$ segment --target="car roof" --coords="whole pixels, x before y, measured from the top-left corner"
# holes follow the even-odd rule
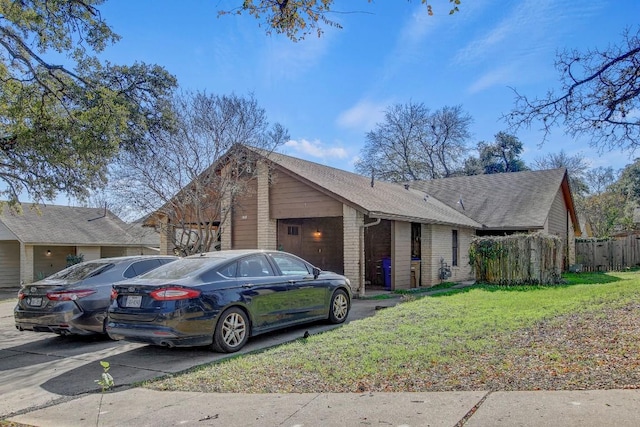
[[[130,256],[114,257],[93,259],[95,260],[82,261],[85,263],[101,263],[105,264],[108,263],[112,263],[116,264],[138,260],[151,259],[178,259],[178,256],[168,255],[132,255]]]
[[[230,259],[247,255],[262,253],[269,253],[274,251],[270,251],[259,249],[237,249],[235,250],[227,250],[207,252],[189,256],[186,258],[199,258],[203,257],[214,258]]]

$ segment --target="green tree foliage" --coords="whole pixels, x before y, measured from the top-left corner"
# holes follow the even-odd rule
[[[638,207],[640,200],[640,161],[636,160],[635,162],[625,167],[616,179],[616,174],[611,167],[601,167],[590,170],[586,175],[590,188],[590,194],[581,201],[579,205],[590,222],[594,237],[606,238],[617,232],[630,231],[634,229],[633,216],[634,210]]]
[[[247,13],[255,18],[260,22],[260,26],[265,26],[267,35],[274,33],[286,35],[291,40],[295,42],[303,39],[308,35],[315,32],[319,38],[323,33],[323,25],[330,27],[342,28],[338,22],[329,18],[330,14],[345,13],[334,8],[334,0],[243,0],[242,5],[230,10],[218,10],[218,16]],[[449,0],[450,7],[449,14],[457,13],[462,0]],[[427,9],[429,15],[433,15],[432,3],[427,0],[419,0]],[[373,0],[367,0],[370,4]]]
[[[527,170],[529,169],[520,158],[523,148],[522,142],[515,136],[502,132],[495,134],[495,141],[491,143],[487,142],[479,142],[477,146],[479,157],[470,157],[465,160],[463,172],[466,175],[488,174],[510,172],[515,172]]]
[[[462,157],[467,150],[466,142],[470,135],[469,129],[472,119],[460,106],[448,107],[432,112],[422,103],[410,102],[406,104],[396,104],[387,109],[384,121],[376,125],[375,129],[366,134],[366,141],[361,153],[361,158],[355,165],[356,171],[367,176],[371,175],[380,180],[399,182],[431,179],[451,176],[461,165]]]
[[[632,226],[631,219],[625,212],[625,207],[626,201],[622,194],[611,191],[608,191],[603,193],[590,196],[584,200],[584,210],[589,220],[594,237],[601,238],[609,237],[616,232],[630,229]]]
[[[640,145],[640,117],[637,113],[640,109],[640,26],[634,31],[628,30],[624,32],[622,42],[602,50],[588,50],[584,52],[574,50],[561,52],[557,57],[556,68],[560,75],[560,88],[556,91],[551,89],[544,98],[530,98],[517,92],[514,109],[503,118],[516,129],[522,126],[529,127],[534,123],[540,123],[546,138],[556,126],[563,126],[571,137],[588,137],[593,145],[602,149],[609,148],[635,149]]]
[[[59,193],[82,199],[93,189],[104,183],[107,164],[121,148],[133,151],[143,149],[144,136],[171,123],[165,103],[176,84],[174,77],[158,66],[139,63],[131,65],[118,65],[100,61],[95,55],[119,39],[102,18],[97,8],[104,0],[24,0],[18,1],[0,0],[0,198],[6,198],[12,206],[18,203],[20,195],[26,192],[35,202],[52,199]]]
[[[623,169],[617,182],[612,187],[614,190],[622,195],[628,203],[640,205],[640,159],[636,159],[634,162],[628,165]]]

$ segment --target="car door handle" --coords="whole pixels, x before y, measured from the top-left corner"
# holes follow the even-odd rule
[[[246,283],[241,286],[244,288],[250,288],[254,286],[256,286],[252,283]]]

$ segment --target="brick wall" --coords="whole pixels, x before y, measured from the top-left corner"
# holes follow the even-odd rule
[[[444,225],[428,224],[430,225],[423,225],[421,240],[422,262],[421,269],[423,286],[433,286],[442,282],[440,276],[441,260],[444,260],[451,270],[452,276],[445,281],[457,282],[469,280],[473,280],[474,276],[469,265],[469,253],[470,241],[474,234],[473,229],[459,228],[454,228]],[[458,230],[458,266],[452,266],[453,251],[452,238],[452,229]]]
[[[405,289],[409,289],[411,285],[411,222],[394,221],[392,225],[391,250],[391,257],[392,261],[391,268],[391,288],[395,290]]]
[[[351,282],[352,290],[354,293],[359,289],[363,289],[364,277],[359,268],[362,257],[360,251],[364,249],[360,244],[360,229],[364,222],[364,215],[347,205],[343,205],[343,222],[344,268],[344,274]]]
[[[172,225],[168,221],[167,217],[161,217],[159,222],[160,226],[159,227],[160,240],[159,255],[173,255],[174,243],[173,237],[174,229]]]
[[[27,245],[20,243],[20,275],[21,283],[32,283],[34,280],[34,249],[32,245]]]

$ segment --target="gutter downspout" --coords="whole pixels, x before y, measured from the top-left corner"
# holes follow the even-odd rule
[[[364,224],[359,227],[359,278],[358,297],[365,297],[364,262],[364,230],[369,227],[377,225],[381,223],[381,218],[377,218],[374,222]]]

